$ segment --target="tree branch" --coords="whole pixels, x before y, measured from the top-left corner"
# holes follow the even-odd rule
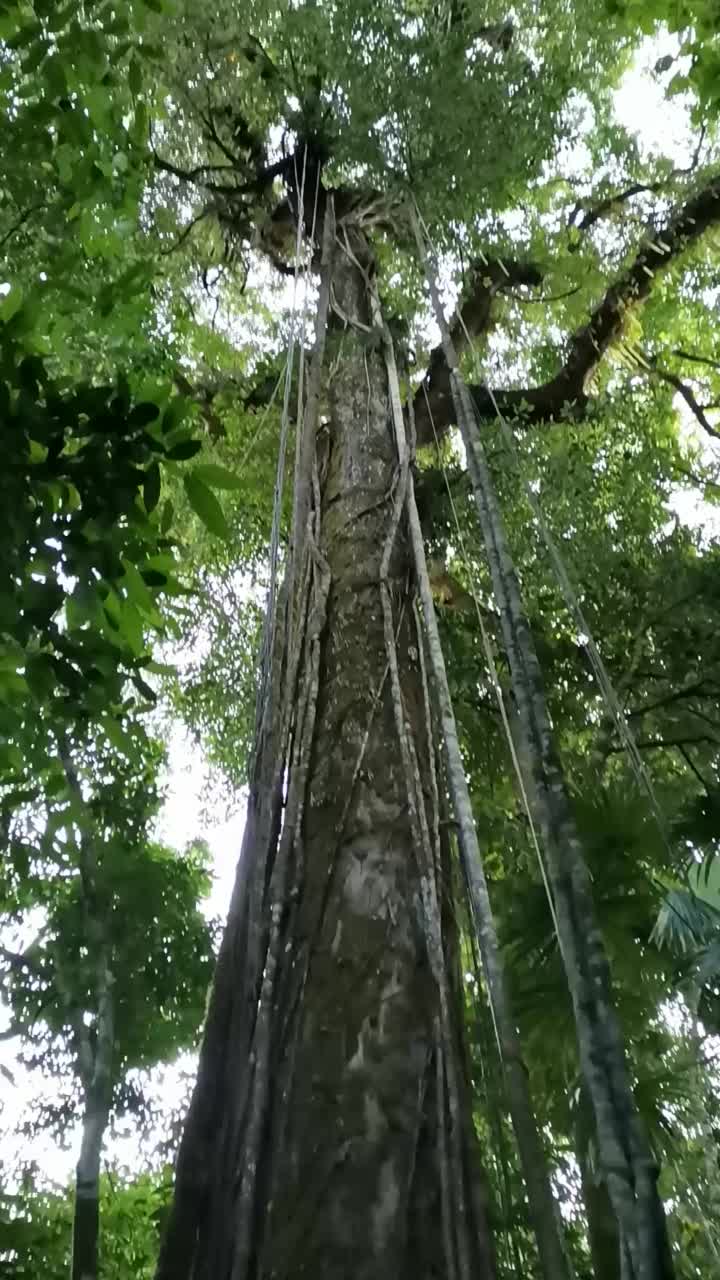
[[[674,690],[642,706],[627,711],[625,716],[629,719],[640,717],[663,708],[673,703],[687,698],[702,697],[716,697],[714,690],[707,689],[707,683],[704,679],[682,688]]]
[[[710,744],[715,747],[720,746],[720,739],[706,734],[693,737],[682,736],[677,738],[636,740],[636,747],[641,750],[667,749],[685,747],[692,745]],[[607,747],[607,755],[625,752],[626,748],[624,744],[620,744]]]
[[[582,203],[576,204],[571,212],[567,226],[581,232],[588,230],[606,215],[635,196],[644,193],[658,193],[668,180],[660,180],[650,184],[635,182],[623,191],[611,194],[586,210],[580,221],[575,221],[582,210]]]
[[[471,387],[471,391],[480,417],[492,417],[496,407],[507,417],[518,417],[525,426],[567,418],[582,419],[588,404],[587,386],[609,348],[621,334],[627,313],[644,302],[650,294],[655,278],[663,273],[712,226],[720,221],[720,176],[716,176],[680,208],[662,228],[650,231],[628,267],[593,310],[587,323],[570,338],[564,363],[556,375],[545,383],[531,388],[491,391],[484,385]],[[431,355],[431,365],[424,381],[437,434],[442,434],[454,420],[448,371],[438,349]],[[425,444],[433,439],[429,413],[424,404],[424,395],[416,395],[415,402],[418,443]]]
[[[472,339],[487,331],[491,322],[492,303],[497,294],[513,286],[540,287],[545,275],[537,265],[498,260],[471,264],[469,291],[450,324],[450,335],[459,356],[468,348],[468,335]],[[438,434],[449,425],[448,412],[452,412],[449,374],[442,346],[438,345],[431,353],[426,374],[414,397],[414,411],[418,443],[425,444],[432,442],[433,436],[430,414],[437,424],[437,411],[441,410],[446,420],[442,428],[438,427]]]
[[[153,152],[155,165],[160,170],[171,174],[182,181],[199,185],[212,193],[232,197],[236,197],[258,192],[267,187],[275,177],[284,175],[288,170],[293,160],[292,156],[285,157],[255,171],[253,178],[247,181],[233,184],[216,183],[203,176],[213,172],[234,172],[238,177],[238,167],[230,164],[216,165],[202,164],[186,170]]]
[[[14,223],[0,240],[0,248],[3,248],[8,241],[15,235],[30,218],[34,213],[39,211],[45,207],[44,202],[40,202],[25,209]]]
[[[653,374],[674,388],[683,398],[699,424],[707,434],[716,439],[720,439],[720,431],[713,426],[707,418],[703,407],[699,403],[690,387],[678,377],[666,370],[659,368],[652,360],[648,362],[650,366],[649,372]]]
[[[27,963],[22,953],[13,952],[0,943],[0,957],[10,968],[15,970],[25,968]]]
[[[177,251],[187,240],[196,226],[208,216],[211,210],[205,207],[183,230],[178,239],[170,246],[160,251],[161,256],[167,256]]]
[[[675,178],[689,175],[697,168],[703,143],[706,135],[706,126],[702,125],[699,137],[690,165],[685,168],[675,168],[665,177],[650,183],[635,182],[621,192],[614,193],[602,199],[596,204],[588,208],[578,223],[576,219],[582,211],[582,202],[578,202],[574,207],[568,221],[568,226],[579,231],[587,231],[607,214],[637,195],[646,193],[655,194],[661,191]],[[573,252],[577,246],[571,246]]]
[[[720,371],[720,362],[699,354],[689,352],[683,349],[673,349],[672,354],[680,359],[701,364],[706,365],[715,370]]]
[[[209,181],[203,176],[215,171],[235,172],[233,165],[199,165],[187,170],[182,168],[153,152],[155,167],[164,172],[168,172],[182,181],[194,184],[198,183],[208,190],[221,194],[240,194],[243,189],[239,186],[234,185],[230,186]]]

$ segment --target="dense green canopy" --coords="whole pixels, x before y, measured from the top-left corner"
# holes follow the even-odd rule
[[[0,481],[0,989],[22,1064],[57,1079],[52,1133],[60,1136],[102,1081],[106,1124],[136,1110],[138,1132],[153,1128],[133,1094],[133,1071],[164,1063],[200,1040],[215,937],[201,910],[211,871],[205,846],[171,850],[156,833],[171,724],[182,722],[212,767],[214,798],[241,805],[251,747],[283,399],[296,403],[297,366],[285,380],[289,347],[311,347],[318,262],[296,231],[311,228],[324,190],[334,192],[336,216],[362,206],[375,254],[379,296],[399,353],[402,393],[418,430],[415,484],[466,771],[534,1097],[578,1277],[606,1280],[615,1273],[586,1224],[600,1181],[559,948],[482,637],[489,636],[512,715],[496,605],[455,421],[447,366],[435,330],[407,211],[417,209],[440,261],[445,301],[481,426],[546,684],[550,711],[588,858],[640,1110],[663,1162],[662,1185],[679,1279],[712,1275],[720,1255],[720,1124],[717,1059],[720,1031],[720,608],[718,527],[720,408],[720,39],[714,5],[707,3],[514,4],[378,0],[313,3],[223,0],[210,11],[186,0],[0,0],[0,247],[0,417],[4,455]],[[500,1275],[539,1274],[488,1006],[468,917],[460,920],[466,1021],[473,1063],[473,1114],[487,1166]],[[70,1250],[71,1202],[38,1171],[10,1170],[0,1192],[0,1263],[8,1277],[65,1274]],[[145,1167],[102,1182],[101,1275],[151,1275],[169,1182],[164,1148]],[[642,53],[668,117],[688,130],[683,157],[645,145],[641,96],[636,132],[618,124],[614,93]],[[641,777],[599,688],[536,514],[539,504],[644,763]],[[281,505],[281,555],[291,536],[291,483]]]

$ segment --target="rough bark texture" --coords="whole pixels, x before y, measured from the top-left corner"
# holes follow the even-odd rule
[[[254,787],[237,884],[210,1006],[198,1080],[178,1163],[174,1209],[158,1272],[162,1280],[281,1280],[367,1280],[385,1277],[492,1280],[494,1265],[484,1214],[482,1181],[466,1094],[455,937],[448,902],[447,850],[429,872],[412,833],[415,828],[398,734],[380,586],[382,556],[396,513],[397,462],[383,354],[367,342],[369,252],[360,230],[350,228],[335,251],[331,297],[346,323],[329,333],[329,425],[315,485],[309,573],[316,585],[306,616],[303,667],[317,675],[298,685],[282,833],[278,842],[276,740],[258,758],[265,785]],[[413,583],[404,528],[399,526],[386,573],[406,733],[418,769],[423,800],[432,808],[431,753],[412,606]],[[441,902],[446,1008],[432,962],[427,904],[429,873]]]

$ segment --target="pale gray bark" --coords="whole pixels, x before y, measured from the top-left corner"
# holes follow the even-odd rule
[[[105,920],[99,907],[98,883],[100,871],[98,849],[90,831],[83,831],[79,847],[79,865],[86,939],[89,953],[94,959],[94,994],[96,1005],[92,1038],[84,1019],[84,1009],[79,1005],[59,959],[56,965],[56,979],[74,1032],[77,1069],[83,1092],[84,1109],[81,1147],[76,1168],[71,1270],[72,1280],[96,1280],[98,1269],[100,1164],[102,1148],[112,1098],[112,1060],[114,1044],[114,1013],[113,980]],[[60,740],[59,751],[68,785],[79,805],[85,807],[82,788],[67,742]]]

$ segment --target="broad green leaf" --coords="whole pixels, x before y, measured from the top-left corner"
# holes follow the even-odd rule
[[[198,465],[193,468],[193,473],[209,486],[223,490],[241,490],[245,484],[241,477],[217,464],[208,463]]]
[[[161,492],[161,475],[158,463],[153,463],[147,470],[143,484],[143,497],[146,510],[149,514],[154,511],[158,504]]]
[[[230,532],[222,507],[213,493],[195,473],[191,473],[183,477],[184,488],[191,507],[211,533],[225,540],[229,540]]]
[[[23,305],[23,294],[21,289],[15,285],[0,302],[0,320],[6,323],[13,318]]]
[[[101,721],[102,727],[112,745],[126,757],[132,759],[136,753],[136,745],[134,739],[126,731],[120,721],[111,715],[105,715]]]
[[[167,457],[173,461],[186,461],[195,456],[202,448],[202,442],[195,439],[183,440],[167,449]]]
[[[131,92],[135,98],[140,94],[143,84],[143,79],[141,65],[139,59],[134,56],[130,63],[128,74],[128,84]]]
[[[125,588],[128,598],[147,618],[150,623],[158,630],[162,629],[163,624],[153,596],[145,580],[135,564],[123,557],[122,562],[125,572],[120,584]],[[123,622],[121,616],[120,625],[122,630]]]

